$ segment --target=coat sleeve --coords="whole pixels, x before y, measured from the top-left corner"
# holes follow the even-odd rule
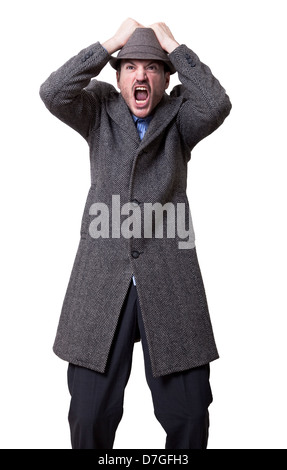
[[[108,53],[99,42],[83,50],[78,54],[69,60],[57,70],[51,74],[45,82],[40,86],[40,96],[50,112],[62,121],[80,133],[87,140],[90,128],[99,119],[100,113],[101,90],[107,91],[105,87],[98,87],[98,92],[85,89],[89,85],[92,78],[97,76],[110,58]]]
[[[184,141],[190,150],[201,140],[210,134],[218,128],[229,114],[231,109],[231,103],[227,94],[219,82],[213,75],[209,67],[201,62],[197,55],[185,45],[181,45],[174,50],[169,56],[178,73],[179,78],[181,85],[176,86],[171,93],[171,96],[182,96],[183,102],[178,115],[178,125]]]

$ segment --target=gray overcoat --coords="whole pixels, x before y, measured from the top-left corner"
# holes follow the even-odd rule
[[[186,45],[180,45],[169,56],[178,73],[181,84],[174,87],[170,94],[165,93],[155,112],[144,138],[140,141],[132,116],[122,96],[112,85],[95,79],[111,57],[98,42],[78,53],[50,76],[40,87],[40,96],[51,113],[80,133],[88,143],[90,151],[91,182],[81,222],[79,244],[63,304],[53,350],[63,360],[104,373],[124,300],[134,273],[147,338],[153,373],[155,377],[203,365],[218,358],[203,282],[197,257],[194,236],[186,192],[188,163],[191,151],[197,143],[218,128],[230,112],[231,105],[224,89],[210,71]],[[166,210],[163,217],[154,216],[151,236],[144,234],[145,208],[155,208],[154,203],[187,209],[184,216],[187,229],[185,234],[176,229],[167,236],[167,225],[173,223]],[[130,237],[121,229],[134,212],[142,232],[132,232]],[[96,203],[104,203],[109,210],[108,218],[102,220],[96,232],[94,223],[101,214]],[[124,206],[131,209],[118,216],[116,209]],[[160,220],[164,231],[156,231]],[[181,212],[173,211],[179,221]],[[100,237],[95,235],[104,227]]]

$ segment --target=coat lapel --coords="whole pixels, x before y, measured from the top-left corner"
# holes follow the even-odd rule
[[[133,119],[128,107],[121,95],[120,93],[109,101],[107,105],[107,111],[110,116],[118,125],[124,132],[128,134],[130,138],[138,144],[140,143],[140,139]]]
[[[165,93],[161,101],[157,107],[155,111],[154,116],[142,141],[141,142],[141,147],[145,147],[149,145],[152,141],[160,135],[169,124],[176,115],[179,109],[182,102],[182,97],[176,98],[172,98]]]

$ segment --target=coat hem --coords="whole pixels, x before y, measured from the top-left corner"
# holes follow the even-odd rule
[[[153,377],[156,378],[177,373],[183,372],[191,369],[203,366],[212,362],[220,358],[220,356],[218,355],[208,360],[202,361],[197,362],[199,363],[193,363],[189,365],[181,367],[171,368],[164,369],[157,372],[153,370]],[[71,356],[62,354],[57,351],[56,348],[53,348],[53,351],[57,357],[58,357],[62,360],[77,366],[86,368],[94,371],[100,373],[104,374],[106,372],[106,368],[99,367],[94,364],[79,360],[72,358]]]
[[[58,357],[62,360],[68,363],[70,363],[77,366],[82,367],[101,373],[105,373],[105,367],[104,369],[100,367],[94,365],[94,364],[79,360],[76,359],[68,355],[65,355],[60,353],[54,348],[53,347],[53,351],[57,357]]]
[[[208,360],[200,361],[197,363],[193,363],[189,365],[180,367],[164,369],[157,372],[153,370],[153,377],[156,378],[164,376],[173,374],[174,373],[178,373],[182,372],[199,367],[203,366],[212,362],[220,358],[220,357],[221,356],[217,355]]]

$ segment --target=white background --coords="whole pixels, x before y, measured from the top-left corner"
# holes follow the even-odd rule
[[[245,0],[237,1],[219,0],[164,2],[146,0],[142,6],[135,1],[103,2],[84,0],[16,1],[1,1],[1,186],[1,320],[0,447],[8,449],[70,449],[67,417],[69,402],[66,380],[67,364],[54,355],[52,348],[62,302],[78,243],[80,221],[89,183],[88,145],[78,134],[52,116],[39,99],[39,87],[50,73],[83,48],[99,40],[104,43],[128,16],[147,25],[161,20],[167,23],[178,42],[187,44],[209,65],[227,91],[233,105],[232,112],[221,128],[195,148],[190,162],[188,191],[196,234],[198,255],[205,283],[215,335],[221,358],[210,366],[214,402],[210,408],[210,449],[287,449],[286,308],[286,85],[286,21],[284,1]],[[154,418],[150,393],[145,382],[141,345],[136,344],[131,378],[126,390],[125,412],[116,437],[115,448],[164,449],[165,432]],[[115,72],[108,64],[99,78],[115,84]]]

